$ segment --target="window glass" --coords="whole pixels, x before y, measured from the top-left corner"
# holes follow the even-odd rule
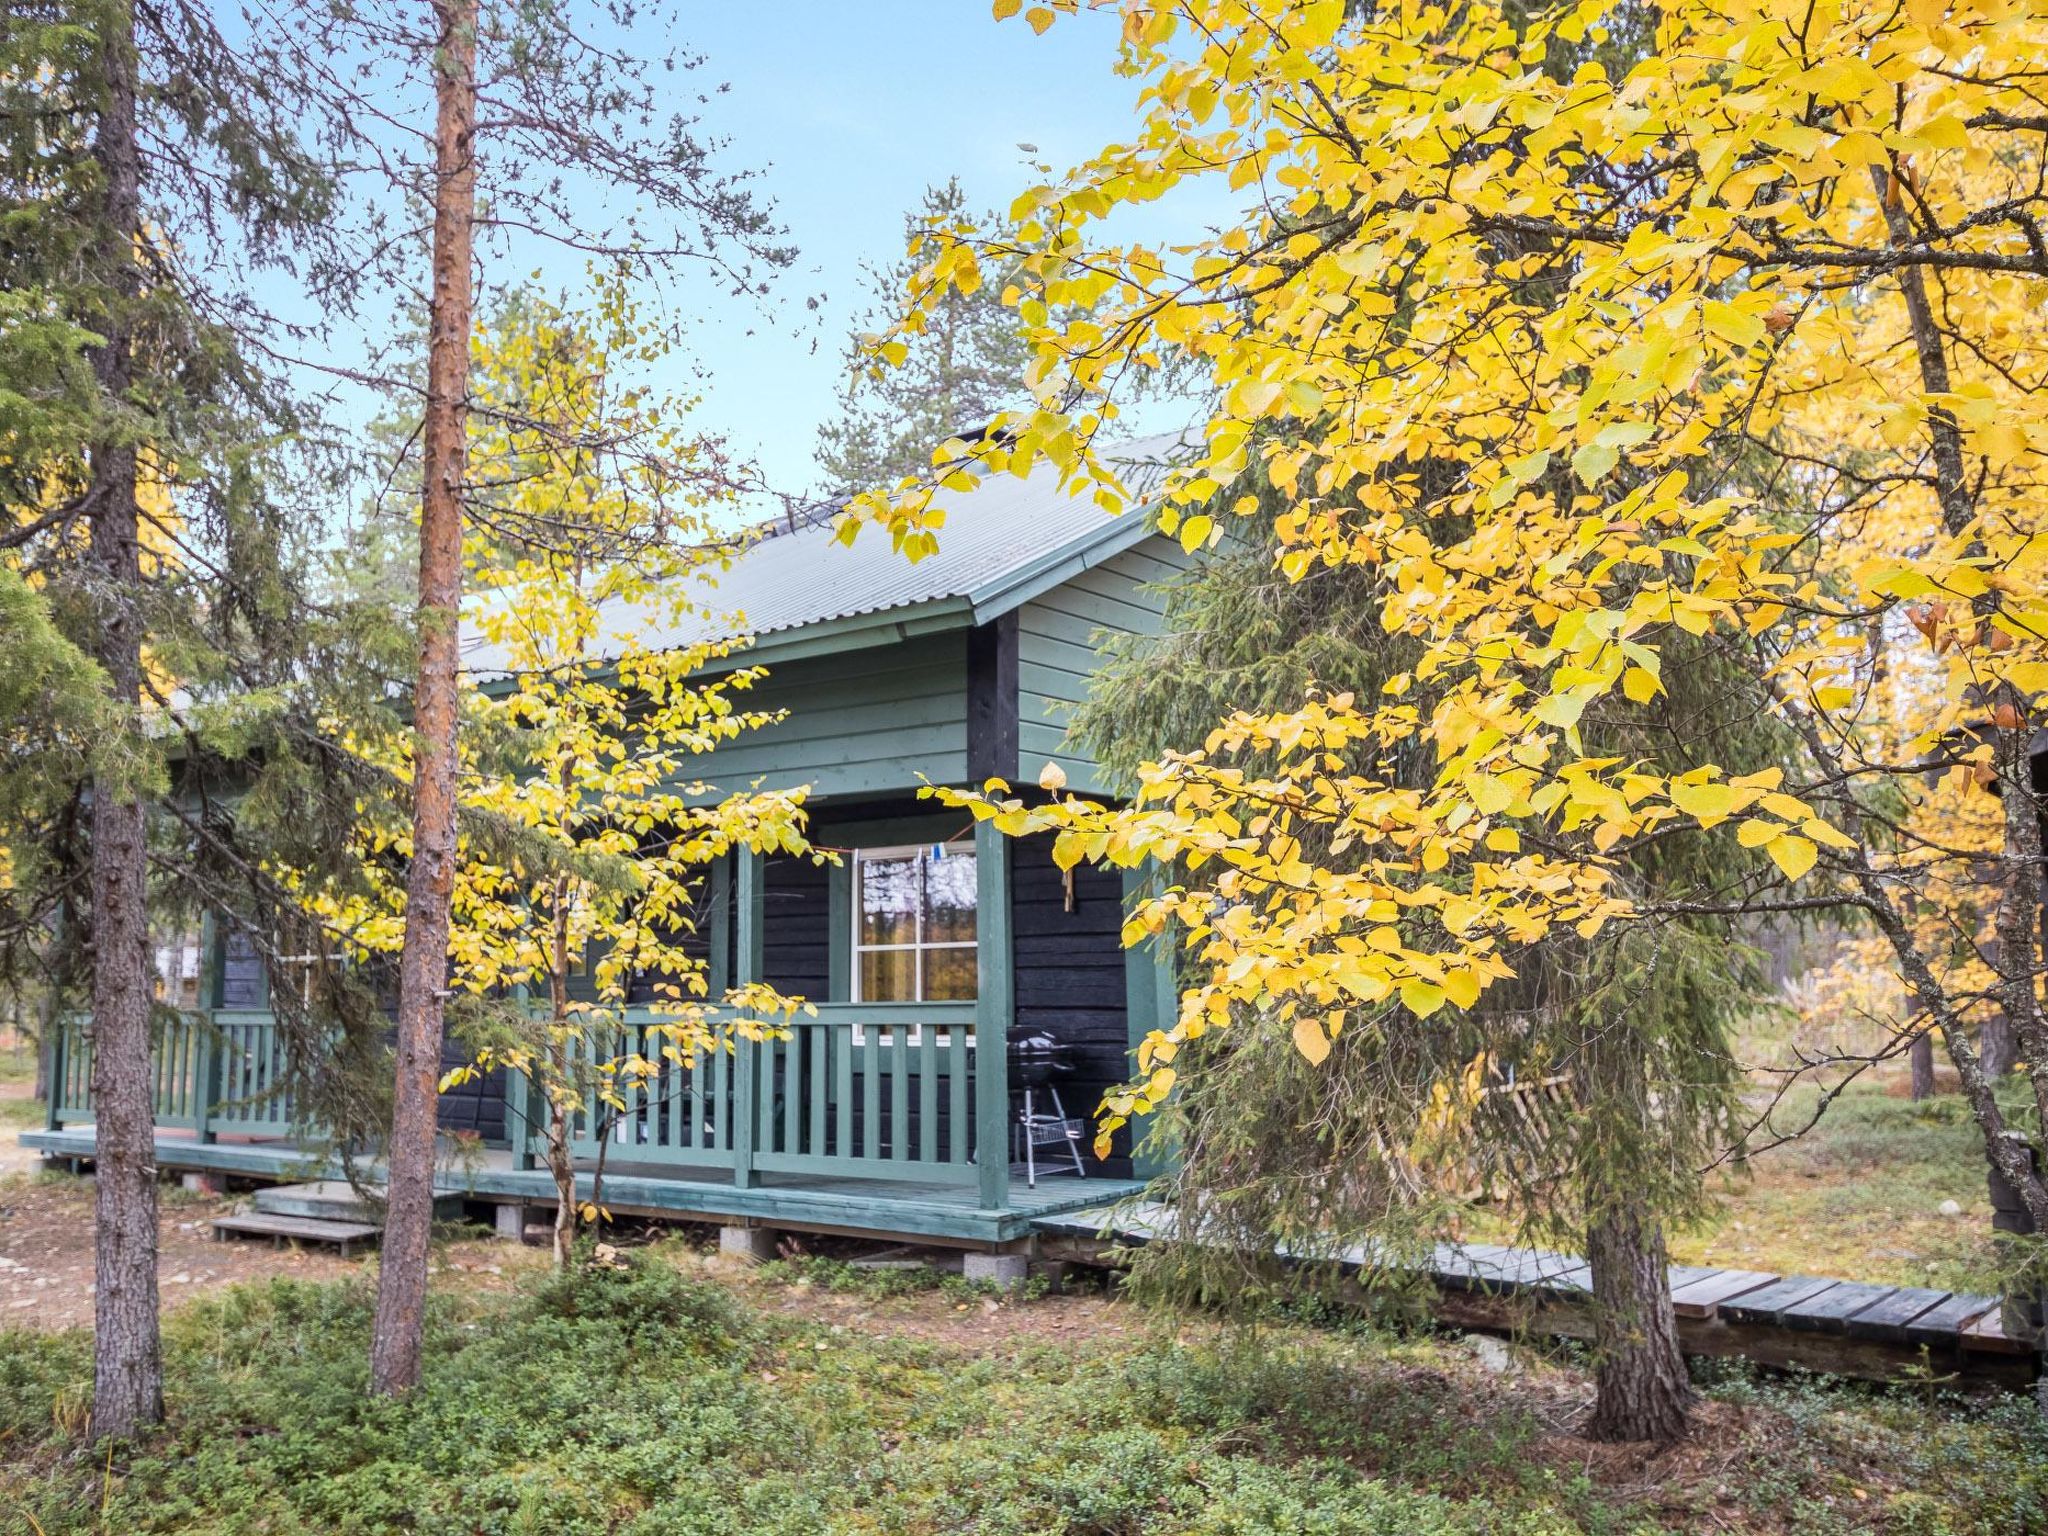
[[[863,1001],[907,1002],[916,1000],[917,972],[917,951],[913,948],[863,950],[860,957],[859,996]]]
[[[977,995],[977,957],[974,948],[928,948],[923,953],[923,998],[928,1001],[974,1000]]]
[[[890,944],[914,945],[917,941],[917,912],[919,901],[920,860],[914,855],[859,859],[860,893],[860,944],[865,945]]]
[[[950,846],[858,851],[854,859],[855,913],[855,996],[860,1001],[895,1002],[972,1000],[977,993],[976,930],[976,860],[972,849]]]
[[[925,861],[926,907],[925,942],[973,942],[976,936],[975,919],[977,888],[977,863],[973,853],[948,852],[942,857]]]

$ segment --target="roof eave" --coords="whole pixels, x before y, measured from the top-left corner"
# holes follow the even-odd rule
[[[982,624],[1013,610],[1094,567],[1129,550],[1157,531],[1152,525],[1152,504],[1117,515],[1105,515],[1103,527],[998,577],[969,593],[974,623]]]

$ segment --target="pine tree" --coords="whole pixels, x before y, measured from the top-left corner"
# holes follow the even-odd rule
[[[923,319],[922,328],[901,338],[907,352],[899,367],[876,369],[858,336],[848,346],[846,388],[837,417],[818,428],[816,454],[833,494],[844,496],[929,473],[934,450],[953,434],[975,431],[1004,409],[1015,408],[1030,398],[1024,375],[1031,356],[1014,312],[1002,300],[1003,281],[993,281],[972,292],[952,292]],[[955,177],[927,189],[918,207],[904,217],[907,254],[888,266],[866,269],[867,287],[873,303],[861,321],[865,330],[879,330],[895,318],[897,300],[922,259],[916,252],[929,230],[968,228],[966,196]],[[985,215],[976,226],[1008,239],[1015,233],[993,215]]]

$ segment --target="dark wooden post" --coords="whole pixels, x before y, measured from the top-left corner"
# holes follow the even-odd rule
[[[736,873],[734,984],[741,986],[764,980],[765,862],[762,854],[743,848],[735,851]],[[735,1036],[731,1044],[737,1059],[729,1111],[733,1114],[734,1187],[749,1188],[756,1182],[753,1160],[758,1114],[756,1076],[761,1054],[761,1044]]]
[[[2036,1227],[2023,1198],[1993,1163],[1986,1171],[1994,1230],[2021,1236],[2034,1234]],[[2038,1346],[2044,1341],[2044,1292],[2038,1287],[2029,1294],[2003,1296],[2001,1320],[2008,1337],[2031,1340]],[[2040,1156],[2024,1133],[2006,1130],[2003,1134],[2019,1149],[2031,1168],[2038,1173]]]
[[[1010,1172],[1010,1101],[1007,1071],[1007,1043],[1014,1012],[1014,984],[1008,841],[990,821],[977,821],[974,831],[977,866],[977,957],[979,974],[974,1065],[979,1196],[982,1209],[1001,1209],[1007,1202]]]

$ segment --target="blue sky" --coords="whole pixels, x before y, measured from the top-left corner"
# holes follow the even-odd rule
[[[778,489],[808,487],[815,427],[834,412],[845,337],[864,307],[859,271],[863,261],[886,261],[900,249],[902,216],[927,185],[957,174],[977,206],[1005,206],[1033,177],[1019,143],[1035,145],[1039,156],[1060,169],[1133,132],[1138,83],[1112,73],[1118,27],[1113,13],[1064,17],[1042,37],[1018,20],[995,23],[986,0],[892,0],[855,4],[814,0],[726,0],[681,8],[679,39],[708,58],[690,88],[715,80],[731,86],[705,110],[705,126],[729,137],[728,164],[764,167],[764,184],[802,255],[777,286],[782,303],[767,319],[726,303],[710,307],[692,348],[708,379],[702,420],[754,455]],[[822,290],[827,300],[814,318],[803,310],[802,299]]]

